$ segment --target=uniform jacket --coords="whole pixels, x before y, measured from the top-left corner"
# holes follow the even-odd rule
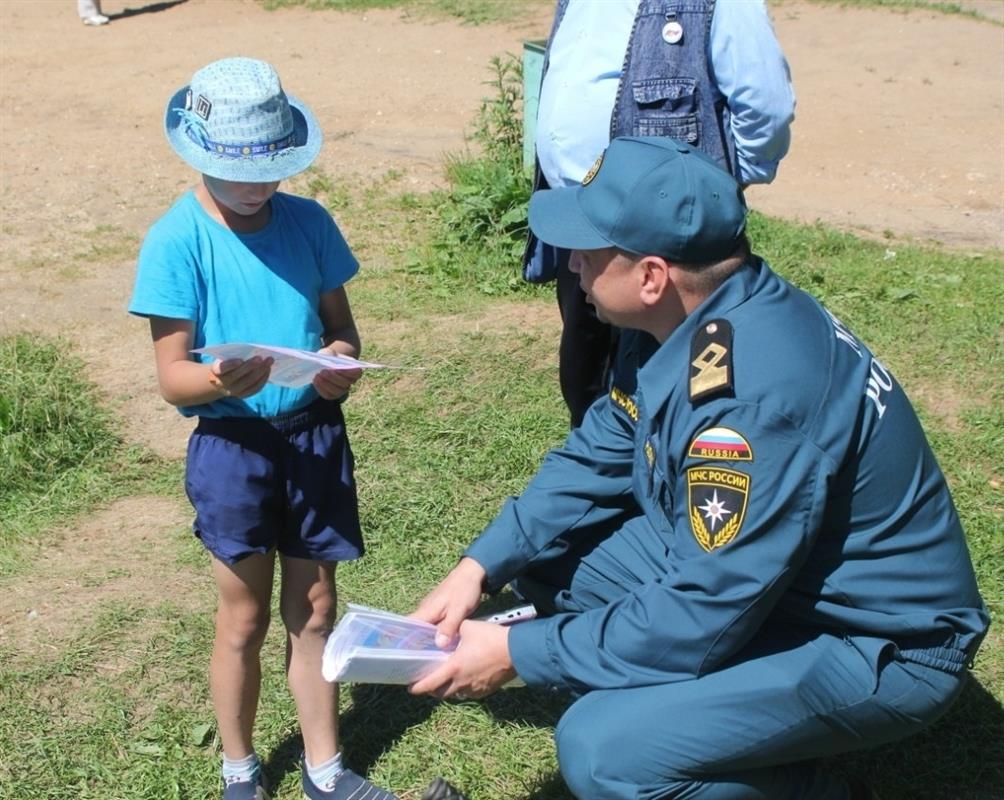
[[[946,484],[911,405],[887,368],[840,322],[811,297],[787,283],[754,256],[676,328],[640,369],[630,361],[645,354],[629,342],[610,396],[597,402],[563,447],[551,452],[521,498],[508,500],[499,516],[466,552],[487,570],[489,589],[503,586],[555,541],[597,524],[641,526],[643,536],[665,549],[665,575],[603,608],[523,623],[510,630],[510,651],[519,675],[530,684],[586,689],[642,685],[694,678],[722,666],[768,623],[853,636],[865,648],[893,647],[897,655],[954,672],[963,669],[988,627],[988,616],[978,592],[964,536]],[[655,341],[640,333],[632,341]]]

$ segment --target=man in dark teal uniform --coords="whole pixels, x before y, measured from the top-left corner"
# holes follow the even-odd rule
[[[585,798],[849,798],[868,793],[816,768],[818,758],[900,739],[929,725],[953,704],[988,624],[962,530],[945,481],[909,402],[887,368],[840,321],[750,253],[745,234],[746,207],[737,182],[691,146],[666,139],[616,138],[582,186],[535,193],[529,223],[540,240],[573,250],[571,266],[601,318],[628,330],[611,394],[597,401],[563,447],[552,451],[522,496],[511,500],[415,613],[439,626],[443,642],[460,635],[455,655],[411,689],[444,697],[481,697],[519,675],[528,685],[568,689],[579,696],[558,725],[556,737],[561,772],[575,795]],[[544,616],[508,628],[468,619],[483,595],[511,582]]]

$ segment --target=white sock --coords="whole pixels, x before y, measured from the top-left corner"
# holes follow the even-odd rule
[[[344,770],[342,762],[342,755],[339,751],[335,756],[319,765],[313,767],[304,757],[304,760],[309,778],[316,786],[322,789],[330,789],[338,777]]]
[[[245,782],[250,782],[256,779],[261,767],[259,758],[253,750],[251,754],[242,759],[234,760],[229,759],[224,755],[222,761],[222,773],[224,782],[231,783],[236,781]]]

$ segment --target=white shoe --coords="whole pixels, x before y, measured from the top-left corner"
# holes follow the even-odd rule
[[[102,14],[93,14],[86,17],[82,17],[82,21],[85,25],[94,26],[101,26],[109,23],[110,18]]]

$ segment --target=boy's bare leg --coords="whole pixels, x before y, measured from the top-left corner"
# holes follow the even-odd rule
[[[322,657],[327,635],[332,629],[336,615],[335,563],[313,561],[280,555],[282,567],[280,609],[287,632],[287,680],[297,708],[307,762],[316,766],[332,758],[338,750],[338,686],[324,679],[321,671]]]
[[[233,760],[244,758],[253,751],[252,734],[258,703],[261,679],[260,652],[269,624],[275,553],[267,555],[251,555],[231,566],[213,557],[212,568],[219,594],[214,646],[210,666],[210,687],[224,755]]]

